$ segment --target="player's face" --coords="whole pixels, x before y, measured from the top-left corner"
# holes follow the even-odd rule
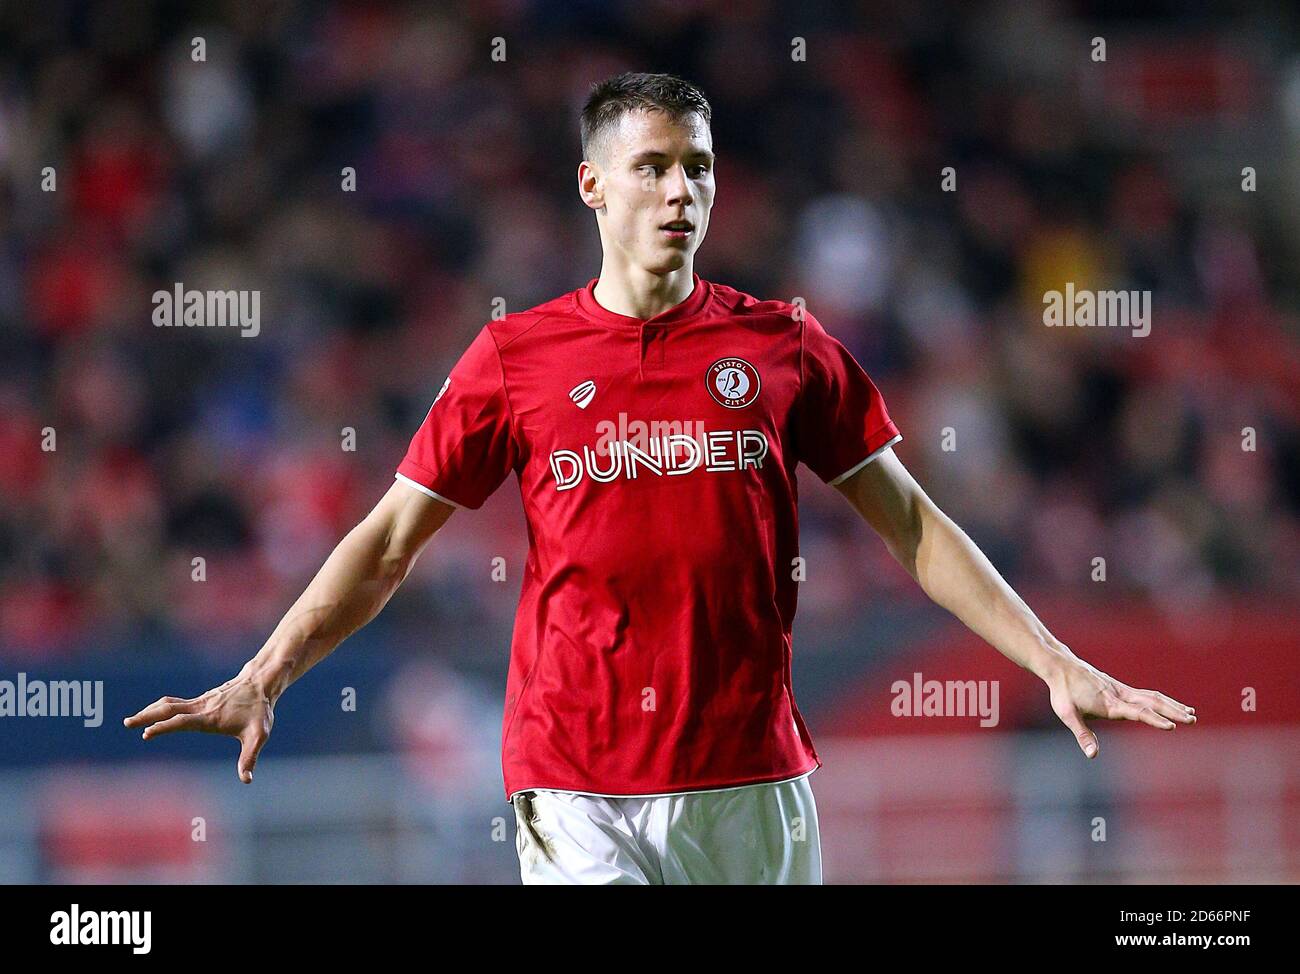
[[[609,143],[607,169],[601,171],[606,245],[619,249],[629,264],[657,274],[666,274],[686,266],[705,237],[715,190],[711,132],[698,113],[678,123],[659,111],[638,111],[625,114]],[[681,230],[666,225],[683,220],[690,225]]]

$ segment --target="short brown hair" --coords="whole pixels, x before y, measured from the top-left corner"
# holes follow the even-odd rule
[[[603,154],[603,139],[617,124],[623,115],[636,110],[655,110],[665,112],[673,121],[680,122],[695,113],[701,115],[706,125],[711,124],[711,107],[701,92],[689,82],[669,74],[627,72],[594,85],[582,110],[580,124],[583,158],[594,159],[597,153]]]

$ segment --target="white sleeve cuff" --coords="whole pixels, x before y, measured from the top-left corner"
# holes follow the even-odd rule
[[[895,436],[851,468],[828,482],[829,486],[836,486],[856,473],[877,458],[884,452],[902,439],[902,433]]]
[[[458,509],[465,509],[463,506],[443,496],[416,482],[400,473],[396,473],[395,478],[426,495]]]

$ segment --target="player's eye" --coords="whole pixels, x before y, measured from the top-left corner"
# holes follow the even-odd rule
[[[690,168],[700,176],[702,176],[708,172],[710,168],[706,165],[698,164]]]

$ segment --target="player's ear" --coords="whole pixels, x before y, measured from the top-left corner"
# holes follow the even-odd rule
[[[578,167],[578,178],[579,192],[585,204],[594,210],[604,209],[604,177],[597,164],[588,160],[583,160]]]

